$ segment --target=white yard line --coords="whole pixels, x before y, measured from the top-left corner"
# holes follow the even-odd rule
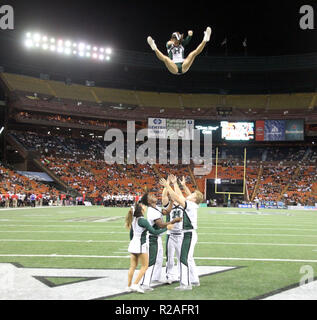
[[[67,242],[74,243],[129,243],[129,241],[111,240],[54,240],[36,239],[0,239],[0,242],[59,242],[64,243],[62,242],[69,243]]]
[[[55,243],[53,242],[60,243],[129,243],[129,241],[128,240],[124,241],[118,240],[62,240],[42,239],[0,239],[0,242],[48,242]],[[298,247],[317,247],[317,244],[299,244],[277,243],[248,243],[241,242],[243,243],[237,242],[198,242],[199,245],[236,245],[259,246],[288,246],[293,247],[291,246]],[[313,250],[313,251],[317,251],[317,250]]]
[[[227,242],[198,242],[198,244],[205,244],[210,245],[208,244],[225,245],[239,245],[258,246],[288,246],[305,247],[317,247],[317,244],[296,244],[278,243],[245,243]],[[313,250],[313,251],[317,251],[317,250]]]
[[[85,225],[74,225],[70,224],[64,225],[65,222],[62,223],[57,225],[46,225],[40,224],[36,225],[32,224],[0,224],[0,228],[5,227],[46,227],[50,228],[53,227],[80,228],[80,227],[84,228],[91,227],[96,228],[94,227],[105,229],[105,228],[109,228],[113,229],[114,228],[122,229],[125,227],[118,225],[120,226],[114,226],[107,223],[103,224],[104,225],[94,224],[90,224],[91,222],[90,221],[89,226]],[[276,230],[297,231],[312,231],[317,233],[317,229],[292,228],[263,228],[241,227],[209,227],[201,226],[203,227],[198,227],[199,231],[201,229],[218,229],[222,230],[227,229],[231,230],[232,229],[255,230]]]
[[[79,231],[57,230],[52,231],[46,230],[38,230],[34,231],[34,230],[30,231],[24,230],[2,230],[1,229],[0,234],[3,233],[64,233],[71,234],[69,233],[84,234],[128,234],[128,232],[116,231],[103,232],[101,231]],[[209,233],[198,232],[198,235],[209,235],[230,236],[251,236],[262,237],[266,236],[271,237],[317,237],[317,234],[312,235],[302,234],[259,234],[237,233],[215,233],[207,232]]]
[[[30,257],[35,258],[33,257],[46,258],[86,258],[93,259],[91,258],[98,259],[127,259],[131,257],[129,255],[123,256],[110,256],[88,255],[71,255],[49,254],[0,254],[0,257]],[[317,260],[290,259],[266,258],[242,258],[234,257],[236,258],[230,257],[194,257],[195,260],[212,260],[235,261],[248,261],[271,262],[296,262],[296,263],[300,262],[305,263],[317,263]]]

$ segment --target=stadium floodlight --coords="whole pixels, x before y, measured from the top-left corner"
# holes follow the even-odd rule
[[[113,50],[109,47],[103,46],[103,47],[90,44],[85,41],[73,41],[74,39],[65,38],[59,37],[55,37],[51,35],[37,32],[26,32],[24,37],[24,44],[26,48],[33,49],[38,48],[41,50],[45,51],[61,53],[70,56],[85,57],[89,59],[97,60],[102,61],[109,61]]]
[[[33,37],[34,41],[39,42],[41,39],[41,35],[38,33],[34,34]]]
[[[29,48],[33,47],[34,44],[32,40],[30,39],[29,39],[25,41],[25,46]]]
[[[85,48],[85,44],[83,43],[79,43],[78,47],[80,51],[81,50],[84,50]]]

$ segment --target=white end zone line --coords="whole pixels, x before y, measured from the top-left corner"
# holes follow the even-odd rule
[[[71,255],[49,254],[33,254],[35,255],[29,254],[0,254],[0,257],[28,257],[35,258],[33,257],[46,258],[86,258],[93,259],[91,258],[98,259],[129,259],[131,255],[121,256],[109,256],[87,255]],[[262,258],[244,258],[222,257],[194,257],[195,260],[213,260],[236,261],[248,261],[271,262],[294,262],[299,263],[297,262],[310,263],[317,263],[317,260],[290,259]]]

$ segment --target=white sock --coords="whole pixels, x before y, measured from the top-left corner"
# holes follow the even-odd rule
[[[203,41],[208,42],[210,41],[211,32],[211,28],[209,27],[207,27],[206,31],[204,33],[204,37]]]
[[[149,36],[147,39],[147,41],[153,51],[154,51],[158,48],[157,47],[154,40]]]

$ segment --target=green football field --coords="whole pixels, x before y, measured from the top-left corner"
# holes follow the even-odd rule
[[[200,208],[198,220],[198,243],[195,250],[195,259],[197,266],[225,266],[235,267],[230,270],[202,276],[200,287],[194,287],[193,291],[175,292],[176,284],[159,286],[152,292],[144,294],[122,294],[107,295],[106,288],[102,299],[145,300],[203,300],[254,299],[284,288],[298,284],[303,276],[302,268],[308,266],[317,272],[317,212],[309,211],[295,211],[266,209],[258,211],[250,209]],[[95,207],[64,207],[58,208],[23,209],[17,210],[0,210],[0,265],[11,264],[19,265],[19,269],[30,268],[119,270],[123,275],[120,282],[124,282],[129,264],[127,249],[129,242],[129,233],[124,227],[124,218],[128,209]],[[56,276],[46,277],[46,282],[52,286],[67,288],[67,284],[84,280],[82,276],[70,273],[66,276]]]

